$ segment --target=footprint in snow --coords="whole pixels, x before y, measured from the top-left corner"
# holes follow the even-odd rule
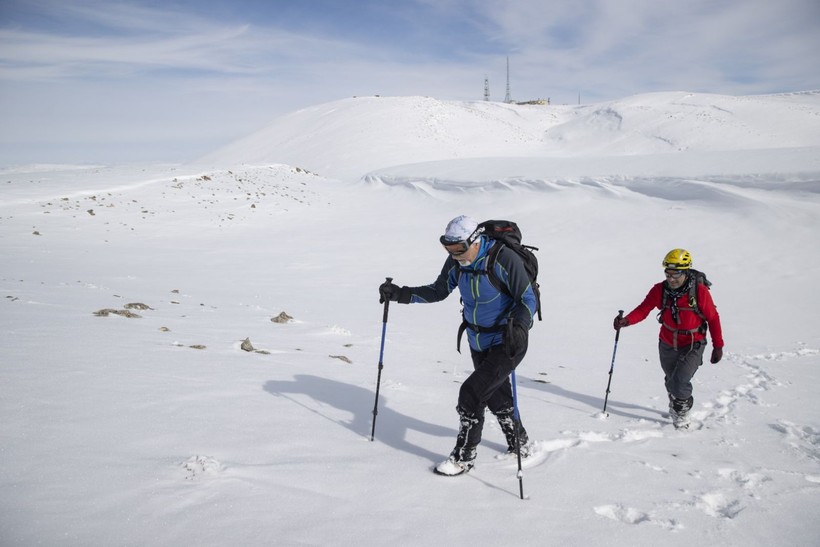
[[[771,427],[784,435],[784,440],[792,449],[813,460],[820,461],[820,431],[808,425],[801,425],[785,420],[778,420],[777,424],[772,424]]]
[[[738,366],[747,370],[745,382],[731,389],[723,390],[714,400],[703,403],[700,408],[690,411],[692,422],[699,424],[720,422],[727,423],[736,423],[736,418],[733,409],[740,402],[747,402],[755,405],[760,404],[758,393],[769,390],[779,384],[774,378],[757,366],[750,363],[745,359],[732,356],[731,360],[735,362]]]
[[[758,498],[756,493],[762,483],[768,482],[772,479],[765,474],[752,472],[746,473],[734,469],[729,468],[717,470],[721,478],[729,480],[750,493],[753,497]]]
[[[720,518],[734,519],[744,508],[739,500],[729,497],[721,490],[706,493],[699,496],[695,502],[695,506],[709,516]]]
[[[205,476],[213,476],[217,475],[223,471],[223,465],[217,460],[208,456],[197,455],[191,457],[186,461],[181,464],[182,468],[187,472],[186,480],[198,480]]]
[[[597,506],[593,508],[596,514],[609,519],[626,524],[634,525],[646,523],[662,527],[663,529],[673,530],[683,528],[680,524],[673,520],[656,518],[650,514],[631,507],[627,507],[617,504],[615,505],[607,505]]]

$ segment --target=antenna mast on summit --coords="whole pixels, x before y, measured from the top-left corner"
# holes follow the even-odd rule
[[[489,85],[488,77],[485,76],[484,89],[484,98],[485,102],[490,100],[490,96]]]
[[[511,98],[510,89],[509,68],[509,58],[507,55],[507,73],[506,92],[505,101],[503,102],[508,103],[508,104],[512,102]]]

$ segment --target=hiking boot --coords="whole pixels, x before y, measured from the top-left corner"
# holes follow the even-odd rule
[[[463,461],[457,460],[453,454],[448,459],[439,464],[434,468],[434,472],[441,475],[450,476],[455,476],[469,472],[474,466],[474,459]]]
[[[686,399],[681,399],[675,398],[670,395],[669,412],[674,426],[678,429],[684,429],[689,427],[689,412],[693,405],[693,397],[691,396]]]
[[[535,449],[534,443],[528,442],[520,446],[520,455],[522,459],[527,458],[533,454]],[[513,447],[508,447],[506,454],[514,456],[517,456],[517,452],[515,446],[511,446]]]
[[[457,411],[459,415],[459,431],[457,435],[456,443],[448,459],[435,467],[435,473],[451,476],[462,474],[473,468],[476,455],[476,449],[481,438],[482,420],[457,407]]]
[[[670,397],[670,410],[674,410],[677,414],[687,414],[693,405],[693,397],[691,396],[686,399],[681,399]]]
[[[499,412],[496,417],[500,427],[506,438],[508,448],[507,453],[512,454],[517,454],[516,445],[516,439],[515,428],[516,422],[514,418],[514,414],[511,409],[510,411]],[[531,446],[529,442],[528,435],[519,418],[517,422],[519,436],[518,440],[520,444],[522,458],[528,456],[531,452]]]

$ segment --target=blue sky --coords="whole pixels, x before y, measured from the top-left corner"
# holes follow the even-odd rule
[[[652,91],[685,91],[743,95],[820,89],[820,3],[816,0],[385,0],[381,1],[279,0],[168,0],[146,1],[88,0],[0,0],[0,165],[35,162],[71,162],[188,161],[269,124],[276,117],[307,106],[357,95],[421,95],[454,100],[483,100],[484,78],[489,78],[492,101],[505,99],[506,57],[510,57],[512,99],[550,98],[553,104],[604,101]]]

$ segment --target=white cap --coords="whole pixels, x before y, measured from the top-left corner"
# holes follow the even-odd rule
[[[475,234],[478,224],[473,218],[462,215],[451,220],[447,226],[444,234],[441,238],[442,242],[448,241],[454,243],[464,241],[471,243],[470,238]]]

